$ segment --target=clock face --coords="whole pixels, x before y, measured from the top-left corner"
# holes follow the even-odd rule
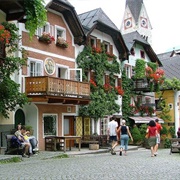
[[[126,29],[132,27],[132,18],[129,18],[125,20],[124,23]]]
[[[141,18],[141,26],[145,28],[149,27],[147,25],[147,19],[145,18]]]

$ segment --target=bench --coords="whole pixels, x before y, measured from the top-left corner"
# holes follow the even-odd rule
[[[15,135],[5,135],[7,147],[6,148],[5,154],[11,154],[15,155],[13,154],[22,155],[23,151],[23,149],[21,145],[16,141],[17,137],[16,139]]]
[[[82,147],[83,145],[87,145],[89,146],[91,144],[99,144],[99,146],[104,147],[104,146],[108,146],[107,139],[107,135],[84,135],[83,137],[82,135],[81,143]]]
[[[178,152],[178,150],[180,154],[180,138],[171,138],[170,141],[171,145],[170,146],[170,154],[176,152]]]

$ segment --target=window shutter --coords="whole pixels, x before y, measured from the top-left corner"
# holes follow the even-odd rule
[[[113,54],[113,45],[109,45],[109,53],[112,54]]]
[[[110,83],[109,79],[109,75],[105,75],[105,84],[109,84]]]
[[[97,47],[96,45],[97,48],[101,49],[101,40],[99,39],[97,39]]]
[[[120,78],[118,78],[118,86],[122,87],[122,79]]]
[[[91,78],[94,82],[95,78],[95,73],[91,71],[90,74],[90,80]]]

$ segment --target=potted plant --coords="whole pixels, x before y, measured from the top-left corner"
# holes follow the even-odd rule
[[[68,43],[64,38],[59,36],[57,39],[56,45],[63,48],[68,48]]]
[[[50,33],[43,32],[42,36],[39,37],[39,41],[44,42],[48,44],[51,44],[53,40],[54,41],[55,40],[53,36],[50,35]]]

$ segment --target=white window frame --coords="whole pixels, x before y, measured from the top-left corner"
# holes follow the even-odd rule
[[[80,68],[69,68],[68,71],[68,79],[74,80],[72,79],[71,79],[70,75],[70,71],[79,71],[80,72],[80,76],[78,81],[82,82],[82,69]],[[77,80],[77,79],[76,78],[76,80]]]
[[[57,31],[62,31],[62,33],[61,37],[65,40],[66,40],[66,29],[62,27],[55,25],[55,43],[57,40]]]
[[[44,27],[38,28],[36,33],[38,37],[42,36],[43,32],[50,33],[51,36],[54,36],[54,27],[52,24],[51,26],[49,22],[45,22],[47,23],[43,26]]]
[[[64,66],[59,64],[56,64],[56,77],[57,77],[60,78],[60,77],[58,77],[58,69],[59,68],[65,69],[65,78],[62,78],[63,79],[68,79],[68,69],[69,67],[68,66]]]
[[[41,60],[36,59],[32,58],[28,58],[28,76],[32,77],[34,76],[43,76],[44,75],[43,70],[43,61]],[[35,65],[35,71],[36,71],[34,75],[33,73],[33,76],[31,74],[31,63],[34,63]],[[37,67],[38,69],[38,64],[40,67],[40,72],[38,72]]]
[[[42,118],[43,116],[42,121],[42,122],[43,126],[42,124],[43,130],[43,137],[52,136],[53,135],[57,136],[58,134],[58,115],[57,114],[53,114],[49,113],[47,114],[43,114]],[[52,134],[46,135],[44,134],[44,122],[45,124],[44,119],[44,117],[48,117],[49,116],[55,116],[56,118],[56,125],[55,123],[56,128],[55,126],[56,134]]]

